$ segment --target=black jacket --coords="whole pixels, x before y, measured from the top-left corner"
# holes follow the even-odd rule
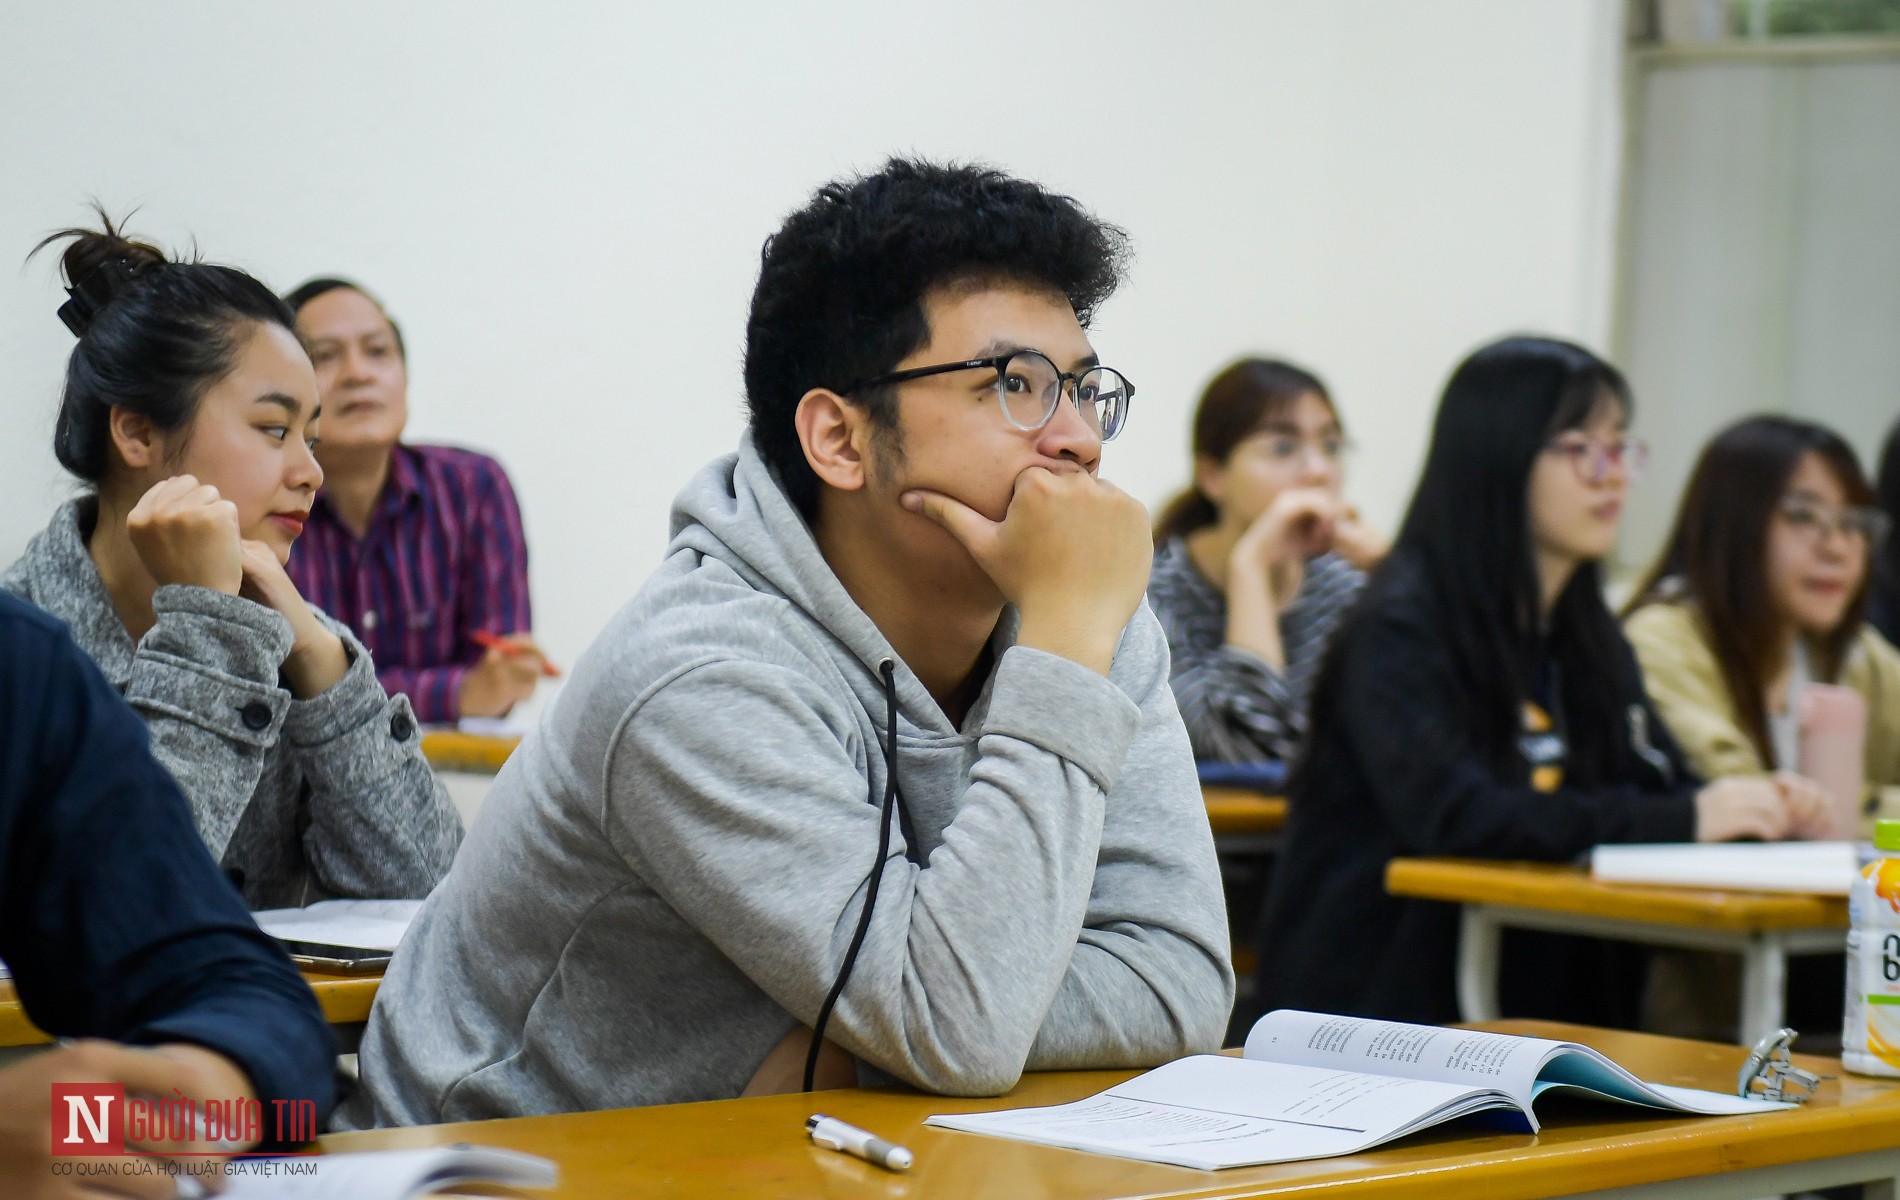
[[[1344,630],[1315,706],[1306,756],[1290,788],[1290,813],[1267,907],[1260,957],[1258,998],[1266,1005],[1424,1022],[1456,1020],[1454,973],[1458,931],[1456,906],[1390,897],[1382,885],[1387,862],[1401,855],[1563,861],[1599,843],[1693,840],[1695,781],[1678,748],[1640,691],[1640,671],[1626,643],[1617,642],[1625,663],[1604,665],[1633,684],[1628,700],[1635,736],[1619,736],[1617,760],[1594,768],[1599,785],[1540,792],[1530,786],[1531,765],[1519,756],[1507,771],[1488,764],[1471,731],[1472,702],[1462,687],[1434,600],[1417,572],[1392,562],[1391,571]]]
[[[194,1043],[222,1053],[246,1072],[264,1106],[266,1135],[272,1130],[272,1099],[312,1099],[322,1120],[333,1104],[335,1043],[310,990],[275,943],[257,928],[242,900],[208,855],[177,785],[151,754],[146,728],[56,619],[10,596],[0,593],[0,959],[9,965],[20,998],[35,1024],[55,1035],[100,1037],[133,1044]]]

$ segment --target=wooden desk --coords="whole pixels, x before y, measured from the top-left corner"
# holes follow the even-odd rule
[[[498,772],[522,740],[517,736],[495,736],[464,733],[454,729],[426,729],[422,734],[421,749],[433,768],[439,771],[456,771],[477,774],[493,774]]]
[[[1286,820],[1287,801],[1280,797],[1270,797],[1245,789],[1215,786],[1203,786],[1203,795],[1213,833],[1218,838],[1277,836]]]
[[[1547,1104],[1539,1135],[1489,1133],[1466,1125],[1419,1134],[1385,1149],[1347,1157],[1210,1173],[923,1127],[926,1115],[1074,1101],[1129,1077],[1127,1070],[1031,1075],[1006,1099],[957,1100],[896,1089],[856,1090],[334,1135],[322,1139],[323,1150],[338,1151],[477,1142],[545,1155],[559,1162],[563,1178],[553,1198],[762,1196],[1077,1198],[1219,1198],[1303,1195],[1416,1200],[1463,1197],[1511,1200],[1579,1192],[1685,1200],[1759,1196],[1861,1180],[1892,1180],[1900,1171],[1900,1086],[1843,1074],[1838,1060],[1797,1055],[1803,1066],[1835,1077],[1800,1111],[1727,1118],[1663,1118],[1615,1105]],[[1594,1045],[1647,1079],[1727,1091],[1745,1052],[1737,1047],[1538,1022],[1494,1022],[1498,1030],[1564,1038]],[[814,1111],[823,1111],[898,1141],[916,1152],[916,1167],[897,1175],[809,1143],[803,1121]]]
[[[316,995],[326,1020],[349,1042],[366,1022],[382,977],[380,973],[345,975],[304,969],[302,973]],[[19,1001],[11,980],[0,981],[0,1047],[30,1046],[51,1042],[51,1037],[32,1024]]]
[[[1462,905],[1457,983],[1461,1017],[1470,1022],[1496,1019],[1500,934],[1505,926],[1621,939],[1655,945],[1732,952],[1743,957],[1740,1035],[1750,1043],[1783,1024],[1787,959],[1790,955],[1841,952],[1848,923],[1845,898],[1839,897],[1598,883],[1583,868],[1557,864],[1472,860],[1399,858],[1388,864],[1385,887],[1390,894]]]

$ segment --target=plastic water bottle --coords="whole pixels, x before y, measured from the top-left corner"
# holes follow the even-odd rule
[[[1900,820],[1883,820],[1876,823],[1874,845],[1877,856],[1861,870],[1862,877],[1854,881],[1848,898],[1851,926],[1847,941],[1847,968],[1843,1060],[1846,1069],[1863,1074],[1900,1078]]]

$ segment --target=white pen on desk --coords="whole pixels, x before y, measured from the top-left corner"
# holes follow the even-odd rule
[[[843,1121],[820,1114],[814,1114],[808,1119],[807,1130],[812,1140],[821,1147],[848,1153],[889,1170],[900,1172],[907,1170],[914,1162],[911,1151]]]

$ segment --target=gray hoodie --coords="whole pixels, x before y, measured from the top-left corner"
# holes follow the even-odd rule
[[[449,1121],[733,1097],[797,1024],[812,1025],[857,924],[878,839],[886,700],[876,667],[894,651],[829,569],[805,526],[749,443],[698,473],[677,499],[665,563],[582,657],[555,703],[499,775],[456,865],[409,931],[376,1001],[361,1057],[364,1088],[339,1119],[345,1127]],[[996,634],[996,667],[958,730],[913,673],[896,661],[898,783],[919,843],[912,858],[895,834],[869,933],[827,1035],[870,1068],[929,1091],[983,1096],[1008,1090],[1024,1070],[1147,1065],[1218,1046],[1232,1002],[1233,978],[1216,859],[1185,732],[1170,691],[1164,635],[1144,605],[1125,633],[1109,679],[1058,656],[1013,645],[1013,614]]]
[[[414,898],[424,896],[447,872],[462,834],[459,816],[420,752],[419,733],[406,696],[387,697],[376,678],[369,654],[346,628],[317,612],[353,656],[346,676],[319,696],[298,700],[281,684],[280,669],[294,638],[284,616],[250,600],[197,586],[161,586],[152,598],[157,624],[134,644],[86,548],[95,501],[68,502],[0,579],[0,586],[65,621],[75,639],[147,722],[155,754],[181,784],[201,838],[255,908],[299,906],[330,897]]]

